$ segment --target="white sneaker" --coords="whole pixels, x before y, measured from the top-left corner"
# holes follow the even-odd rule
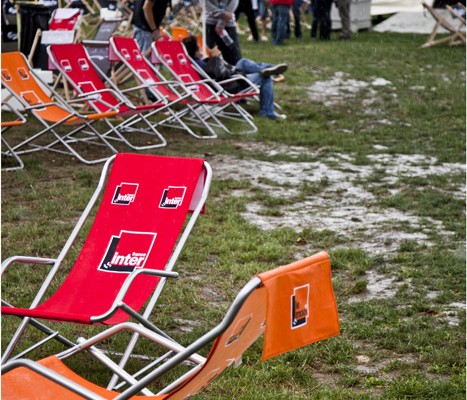
[[[268,37],[266,35],[262,35],[261,37],[261,41],[268,41]]]
[[[247,41],[251,42],[252,41],[254,40],[252,35],[250,34],[247,39]]]

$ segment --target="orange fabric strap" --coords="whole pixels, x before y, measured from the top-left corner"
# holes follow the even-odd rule
[[[266,328],[262,359],[263,360],[339,334],[339,323],[337,307],[332,285],[330,260],[327,252],[321,252],[315,255],[258,275],[267,290]]]

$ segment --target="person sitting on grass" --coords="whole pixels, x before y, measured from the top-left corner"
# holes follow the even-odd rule
[[[270,76],[284,73],[287,69],[287,64],[280,64],[274,65],[266,63],[252,61],[251,59],[242,58],[233,66],[225,62],[222,58],[222,54],[216,46],[209,50],[210,58],[203,58],[198,43],[196,36],[191,35],[183,39],[183,43],[189,56],[212,78],[217,81],[221,81],[227,79],[236,74],[243,74],[260,89],[260,115],[275,120],[282,120],[286,119],[286,115],[276,113],[274,109],[274,97],[273,82]],[[238,88],[225,88],[231,92],[239,91],[244,88],[239,86]]]

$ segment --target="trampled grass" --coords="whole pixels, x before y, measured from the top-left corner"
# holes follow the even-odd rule
[[[244,56],[258,60],[289,63],[285,82],[276,84],[276,98],[289,116],[284,123],[255,118],[260,132],[251,135],[223,134],[214,141],[198,141],[175,131],[165,133],[169,145],[153,153],[205,157],[213,166],[214,178],[205,216],[201,216],[176,266],[182,277],[166,287],[152,320],[186,344],[215,324],[240,287],[256,273],[326,249],[331,255],[334,285],[341,321],[341,336],[260,363],[261,341],[248,350],[240,368],[230,369],[195,398],[208,399],[465,399],[465,48],[440,47],[420,50],[425,35],[361,32],[350,41],[322,43],[306,38],[300,43],[292,39],[283,47],[242,42]],[[12,255],[56,256],[97,183],[101,166],[85,166],[75,160],[56,154],[39,153],[25,156],[25,171],[2,173],[2,260]],[[25,306],[43,274],[43,267],[28,267],[20,269],[13,268],[2,279],[3,297]],[[72,339],[100,330],[73,326],[59,326]],[[2,322],[2,347],[11,335],[16,319],[3,317]],[[106,381],[103,370],[86,362],[86,376],[100,382]],[[34,352],[35,359],[61,349],[57,346]],[[154,348],[142,342],[140,351],[151,356]],[[37,126],[29,123],[17,134],[25,134]],[[255,115],[258,105],[248,104],[247,108]],[[82,371],[82,360],[72,366]],[[30,340],[37,340],[39,336],[31,333]]]

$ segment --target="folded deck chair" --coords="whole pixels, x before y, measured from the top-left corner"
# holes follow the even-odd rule
[[[420,47],[425,48],[430,47],[441,44],[446,43],[450,46],[462,44],[462,45],[466,45],[466,35],[465,31],[461,31],[460,28],[457,28],[452,24],[442,15],[435,9],[424,2],[422,4],[425,9],[430,13],[436,22],[434,27],[426,42]],[[443,28],[449,33],[445,36],[439,29]],[[440,39],[436,39],[436,37],[441,34],[444,36]]]
[[[101,71],[97,67],[90,59],[83,43],[64,45],[52,45],[48,47],[49,61],[64,77],[73,88],[78,96],[88,96],[87,105],[97,112],[106,112],[110,110],[117,110],[116,116],[125,118],[120,124],[115,125],[108,119],[104,119],[109,129],[104,135],[108,138],[123,142],[133,150],[140,150],[151,149],[165,146],[167,142],[160,132],[147,120],[151,116],[168,108],[168,102],[160,101],[145,105],[134,105],[125,94],[139,90],[133,87],[121,90]],[[128,134],[133,132],[143,134],[143,138],[129,138]],[[148,144],[141,144],[152,140],[157,142]],[[139,127],[133,127],[136,123]]]
[[[45,340],[55,339],[67,346],[75,344],[38,320],[89,325],[113,325],[121,323],[132,317],[145,326],[157,330],[148,320],[167,277],[176,275],[172,270],[199,214],[203,211],[211,180],[211,170],[209,165],[201,159],[120,153],[108,160],[104,166],[97,188],[59,255],[55,258],[47,258],[12,256],[2,263],[2,280],[9,279],[4,270],[16,263],[41,264],[51,265],[50,271],[29,308],[23,308],[6,299],[2,299],[2,316],[18,316],[22,321],[2,355],[4,362],[10,358],[27,326],[32,326],[49,335]],[[77,250],[73,245],[84,225],[94,211],[100,198],[100,204],[88,235],[70,271],[54,293],[47,298],[43,297],[48,287],[59,278],[54,278],[67,255]],[[42,345],[46,341],[40,341],[24,351],[21,355]]]
[[[253,122],[253,117],[238,104],[239,101],[257,96],[259,92],[256,86],[252,84],[249,80],[242,76],[235,77],[221,82],[216,82],[203,72],[188,55],[185,48],[181,42],[173,40],[162,40],[151,43],[153,50],[164,66],[166,66],[173,78],[182,85],[187,92],[191,94],[193,98],[205,105],[210,106],[210,117],[223,118],[244,122],[248,124],[250,128],[250,132],[256,132],[257,128]],[[233,94],[223,89],[221,85],[236,80],[244,82],[251,90]],[[233,112],[226,111],[227,106],[233,107]],[[224,126],[224,129],[229,132],[228,128]]]
[[[174,356],[138,381],[133,376],[125,376],[130,386],[121,393],[107,390],[84,379],[61,361],[87,349],[95,355],[94,345],[122,330],[136,331],[156,344],[169,345],[163,337],[130,323],[122,324],[81,343],[70,351],[46,358],[37,363],[26,360],[13,361],[2,368],[3,399],[8,400],[19,398],[40,400],[53,398],[76,399],[75,393],[97,399],[186,399],[203,389],[228,367],[239,365],[243,354],[257,339],[264,332],[263,360],[339,334],[339,320],[332,286],[330,264],[327,253],[322,252],[315,255],[258,275],[249,281],[238,294],[220,324],[185,348],[173,346]],[[212,342],[212,346],[207,358],[201,358],[193,368],[163,388],[156,388],[154,396],[147,392],[147,387],[157,378],[162,376]],[[39,387],[42,397],[33,397],[37,392]],[[135,396],[144,389],[145,397]]]
[[[105,112],[97,112],[85,115],[77,112],[55,92],[51,88],[51,96],[42,89],[47,86],[34,72],[30,67],[24,56],[19,52],[1,53],[1,64],[2,86],[8,90],[9,94],[19,101],[25,110],[35,117],[45,128],[34,134],[32,134],[22,141],[12,146],[12,150],[18,155],[41,150],[48,150],[71,155],[83,162],[89,164],[105,161],[109,157],[118,151],[90,124],[94,121],[104,119],[116,115],[116,111],[109,109]],[[106,155],[101,158],[90,158],[83,154],[91,144],[97,145],[104,150]],[[52,141],[48,140],[51,135]]]
[[[201,108],[206,107],[195,99],[175,82],[166,80],[156,69],[147,58],[143,56],[134,38],[114,37],[110,39],[110,59],[113,61],[119,61],[124,63],[141,85],[146,85],[147,90],[151,92],[155,98],[166,99],[172,106],[179,103],[183,106],[182,110],[176,111],[171,107],[169,108],[170,116],[159,123],[161,125],[184,130],[193,136],[199,139],[208,139],[217,137],[215,131],[208,122],[203,119],[198,117],[199,113],[196,109],[197,107]],[[199,130],[206,131],[207,133],[200,132]],[[191,128],[197,129],[197,133]],[[182,90],[177,91],[177,87]]]

